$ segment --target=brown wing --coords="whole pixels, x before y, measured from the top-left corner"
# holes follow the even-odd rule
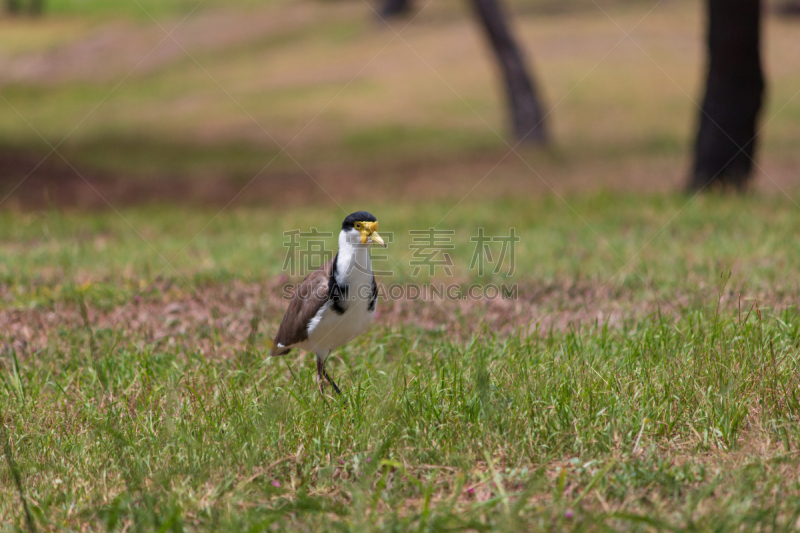
[[[308,275],[297,288],[276,334],[271,355],[283,355],[291,351],[288,347],[308,339],[307,328],[309,323],[328,299],[329,293],[329,286],[335,257]]]

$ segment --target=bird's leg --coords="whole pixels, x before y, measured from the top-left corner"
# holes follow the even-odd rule
[[[341,395],[341,391],[337,385],[327,373],[325,369],[325,363],[330,352],[331,351],[326,351],[322,352],[316,352],[316,356],[318,376],[318,385],[320,393],[324,395],[324,380],[331,384],[336,394]]]
[[[337,394],[341,395],[341,391],[340,390],[336,383],[332,380],[323,367],[323,374],[326,380],[332,385],[334,390]]]
[[[324,379],[325,374],[324,367],[324,360],[318,353],[316,358],[317,366],[317,370],[318,374],[317,379],[317,383],[320,394],[324,396]]]

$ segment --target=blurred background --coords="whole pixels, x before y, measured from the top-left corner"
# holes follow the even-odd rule
[[[320,205],[375,200],[541,196],[601,191],[658,193],[700,189],[731,174],[734,187],[793,197],[800,160],[800,21],[792,4],[770,2],[761,5],[761,53],[766,89],[761,107],[758,90],[742,93],[759,73],[751,52],[758,43],[758,1],[728,3],[747,17],[728,16],[719,2],[694,0],[589,0],[437,1],[203,0],[5,0],[0,33],[0,209],[49,207],[104,208],[146,203],[297,205]],[[707,89],[706,116],[741,125],[745,135],[708,141],[739,146],[728,159],[725,146],[706,147],[734,166],[702,167],[698,134]],[[714,8],[722,33],[742,36],[739,42],[718,42],[723,92],[713,96],[706,38]],[[749,122],[759,136],[745,147]]]

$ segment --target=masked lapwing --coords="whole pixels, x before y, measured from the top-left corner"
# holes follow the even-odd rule
[[[349,342],[366,330],[374,318],[377,301],[377,286],[371,265],[369,248],[372,244],[387,245],[377,232],[378,222],[371,213],[360,211],[350,215],[344,220],[338,241],[339,245],[338,253],[329,261],[308,275],[297,288],[274,339],[271,355],[284,355],[296,347],[316,354],[317,382],[320,392],[324,395],[324,380],[328,381],[338,395],[342,392],[325,370],[325,362],[331,352]]]

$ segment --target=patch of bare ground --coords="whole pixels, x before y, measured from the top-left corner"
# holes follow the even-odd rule
[[[651,157],[612,161],[585,162],[563,164],[552,161],[546,154],[530,152],[528,159],[534,161],[535,172],[515,158],[502,159],[505,153],[501,150],[437,161],[387,162],[376,164],[323,164],[298,168],[265,169],[248,179],[220,173],[200,176],[187,174],[144,178],[136,175],[120,175],[65,161],[58,155],[25,150],[0,150],[0,208],[35,210],[53,207],[76,209],[103,209],[157,203],[211,206],[261,205],[275,207],[340,204],[357,201],[384,201],[389,198],[405,201],[451,199],[454,204],[465,198],[540,197],[550,195],[590,194],[602,191],[613,192],[669,193],[681,190],[686,166],[677,157]],[[796,189],[796,163],[789,158],[770,158],[761,163],[762,170],[754,178],[753,189],[759,193],[783,195]],[[273,157],[265,153],[265,164]],[[371,187],[360,186],[367,180]]]
[[[404,326],[463,340],[488,332],[504,336],[520,330],[527,334],[545,335],[549,332],[600,325],[617,328],[655,314],[677,320],[687,305],[696,304],[699,297],[705,302],[717,302],[718,294],[667,295],[643,290],[631,291],[614,285],[585,282],[564,282],[544,283],[528,282],[513,285],[513,293],[479,298],[468,298],[465,283],[461,294],[424,285],[418,295],[392,297],[391,288],[380,284],[380,298],[376,321],[377,327],[390,328]],[[103,309],[88,306],[88,325],[95,331],[103,330],[156,347],[180,345],[187,351],[198,350],[208,357],[230,358],[246,348],[254,317],[258,317],[258,334],[271,338],[287,307],[294,287],[284,279],[276,278],[264,283],[233,282],[188,288],[182,283],[164,281],[153,284],[160,297],[135,297],[119,306]],[[56,301],[52,306],[35,308],[4,306],[0,311],[0,328],[20,354],[32,354],[59,340],[57,332],[64,329],[79,330],[88,326],[77,302]],[[740,307],[746,313],[754,300],[741,301],[733,288],[719,299],[721,309],[734,312]],[[760,306],[781,310],[796,305],[797,294],[786,293],[777,301],[765,295],[758,299]],[[10,301],[13,297],[7,287],[0,287],[0,300]],[[256,348],[266,351],[266,343],[260,340]]]
[[[0,86],[7,83],[51,84],[70,81],[107,81],[123,77],[135,70],[140,75],[165,67],[194,53],[211,50],[218,51],[227,47],[239,45],[269,35],[278,35],[301,27],[313,19],[314,5],[298,3],[290,6],[272,7],[252,12],[211,10],[168,21],[150,22],[144,25],[120,21],[101,25],[82,38],[47,50],[7,57],[0,56]]]
[[[99,209],[157,202],[217,206],[251,204],[278,206],[318,204],[329,204],[332,198],[338,202],[353,201],[353,195],[364,201],[392,198],[413,199],[460,198],[464,196],[499,197],[524,194],[540,196],[555,191],[560,193],[581,191],[616,190],[668,191],[678,189],[680,181],[674,165],[665,161],[637,161],[606,168],[600,163],[590,176],[581,169],[559,168],[550,163],[539,165],[539,177],[515,160],[498,165],[503,153],[491,153],[449,161],[384,164],[377,166],[322,165],[310,168],[310,176],[301,170],[269,170],[254,176],[250,181],[223,175],[205,176],[165,176],[160,179],[146,179],[136,176],[122,176],[63,161],[59,155],[25,151],[0,150],[0,193],[4,199],[0,206],[34,210],[53,206],[83,209]],[[369,178],[370,187],[358,186]]]

